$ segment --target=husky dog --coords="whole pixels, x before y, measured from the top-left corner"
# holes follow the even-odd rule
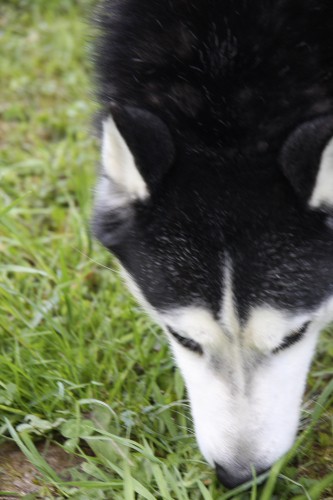
[[[131,291],[166,331],[188,390],[198,443],[207,461],[216,468],[220,481],[231,488],[249,479],[254,468],[258,474],[267,469],[292,446],[297,430],[306,377],[320,330],[333,319],[333,93],[333,1],[327,0],[106,0],[97,15],[100,32],[95,50],[102,150],[93,221],[95,236],[119,259]]]

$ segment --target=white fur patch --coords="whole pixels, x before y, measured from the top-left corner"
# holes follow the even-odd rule
[[[251,344],[262,351],[272,351],[282,343],[284,338],[301,328],[304,323],[310,319],[310,314],[305,314],[291,315],[282,311],[268,307],[257,307],[252,310],[244,332],[244,339],[247,344]]]
[[[110,115],[103,123],[102,152],[102,164],[104,172],[121,190],[130,199],[145,199],[148,195],[148,191],[147,186],[139,172],[135,164],[134,157],[120,133],[112,117]]]
[[[114,182],[110,181],[110,179],[104,176],[100,176],[97,181],[95,189],[95,204],[99,211],[104,212],[111,210],[115,210],[128,207],[130,200],[127,193],[123,191],[123,190],[119,185]]]
[[[231,260],[228,258],[224,268],[224,289],[223,296],[222,305],[220,313],[220,318],[222,323],[225,327],[228,333],[234,336],[240,334],[240,325],[236,311],[236,308],[234,302],[233,290],[232,281],[232,267]]]
[[[224,338],[224,334],[219,324],[215,320],[212,314],[206,309],[199,307],[191,306],[193,307],[187,307],[174,309],[165,313],[161,313],[160,317],[165,325],[169,326],[181,335],[189,338],[200,344],[203,347],[211,345],[215,346],[223,344]]]
[[[321,162],[314,189],[309,203],[311,207],[316,208],[323,206],[333,206],[333,139],[332,139],[325,148],[321,158]]]

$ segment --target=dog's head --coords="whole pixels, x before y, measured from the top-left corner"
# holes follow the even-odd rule
[[[333,207],[333,116],[323,116],[301,124],[286,133],[277,147],[271,148],[266,144],[226,145],[209,137],[171,129],[160,117],[145,110],[127,107],[116,107],[103,119],[101,169],[96,191],[94,230],[98,239],[119,258],[130,288],[138,299],[166,331],[187,385],[199,445],[208,462],[217,468],[219,477],[226,485],[233,486],[251,477],[251,466],[259,472],[268,468],[292,445],[297,429],[306,378],[318,334],[333,318],[333,227],[330,215]]]

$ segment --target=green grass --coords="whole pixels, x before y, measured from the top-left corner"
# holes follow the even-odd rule
[[[89,231],[89,218],[95,165],[98,157],[98,146],[91,132],[90,123],[95,107],[91,94],[91,71],[88,54],[90,28],[85,21],[91,9],[89,0],[17,0],[0,4],[0,158],[0,440],[13,440],[39,471],[43,498],[112,499],[261,499],[316,499],[333,497],[332,461],[333,403],[332,367],[333,349],[327,332],[322,338],[309,382],[307,397],[306,425],[291,453],[273,468],[266,484],[256,486],[255,482],[234,492],[223,490],[199,453],[194,438],[182,378],[174,368],[167,344],[160,331],[140,310],[123,287],[114,260],[92,240]],[[46,463],[34,444],[41,440],[52,442],[81,458],[82,462],[63,476]]]

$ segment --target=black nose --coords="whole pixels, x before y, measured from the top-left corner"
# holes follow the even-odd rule
[[[230,489],[234,488],[248,481],[250,481],[253,477],[251,470],[252,469],[248,469],[237,467],[233,469],[222,466],[215,463],[217,476],[220,482],[226,487]],[[261,469],[256,469],[256,474],[257,476],[263,473],[268,469],[263,468]]]
[[[243,474],[240,474],[239,471],[235,470],[236,471],[231,471],[231,469],[228,469],[218,464],[216,466],[216,470],[217,476],[220,482],[226,487],[230,489],[235,488],[235,487],[240,485],[252,477],[249,478]]]

